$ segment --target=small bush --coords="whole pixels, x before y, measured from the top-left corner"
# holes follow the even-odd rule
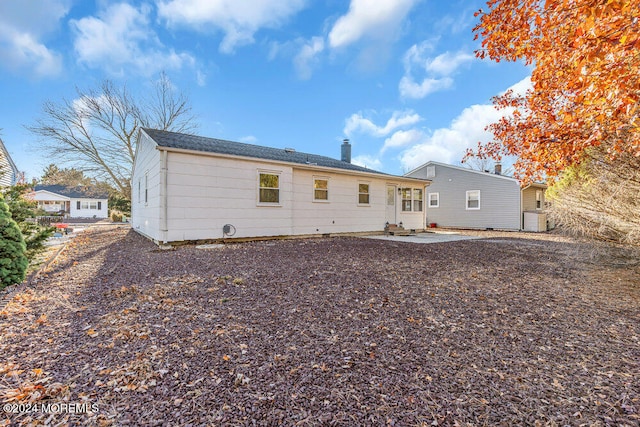
[[[8,207],[2,196],[0,196],[0,289],[13,284],[21,283],[25,278],[28,265],[28,260],[26,254],[26,245],[20,229],[17,224],[12,218]]]
[[[123,216],[122,212],[116,210],[112,210],[110,216],[112,222],[122,222]]]

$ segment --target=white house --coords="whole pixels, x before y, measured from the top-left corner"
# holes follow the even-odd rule
[[[39,208],[44,210],[48,213],[55,214],[60,214],[70,218],[108,218],[108,195],[105,193],[97,193],[83,187],[67,187],[60,185],[37,185],[34,189],[33,199],[37,201]]]
[[[342,160],[285,149],[281,149],[143,128],[138,136],[132,181],[132,229],[158,242],[213,240],[229,237],[242,238],[382,231],[386,223],[401,224],[407,229],[423,229],[425,225],[424,195],[429,180],[389,175],[350,163],[351,147],[347,139],[342,145]]]
[[[459,228],[546,231],[546,216],[544,212],[545,192],[547,185],[539,183],[534,183],[522,188],[520,182],[514,178],[502,175],[500,166],[496,164],[496,169],[493,173],[473,170],[467,168],[430,161],[406,174],[406,176],[431,180],[426,197],[427,224],[435,223],[437,226]]]
[[[11,186],[16,184],[19,178],[20,173],[17,168],[11,157],[6,149],[2,140],[0,138],[0,187]]]

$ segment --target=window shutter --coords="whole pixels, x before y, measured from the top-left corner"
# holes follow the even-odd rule
[[[80,210],[81,208],[81,202],[79,201],[77,201],[77,210]]]
[[[101,201],[98,201],[97,204],[97,209],[100,210],[101,210]]]

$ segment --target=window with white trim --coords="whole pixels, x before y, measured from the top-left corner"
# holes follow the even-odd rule
[[[400,191],[402,201],[401,210],[404,212],[421,212],[423,209],[423,190],[415,188],[401,188]]]
[[[439,206],[439,194],[440,193],[437,192],[433,193],[428,193],[428,200],[429,202],[428,207],[431,208],[438,208]]]
[[[259,191],[258,201],[262,204],[279,204],[279,192],[280,188],[279,183],[279,174],[276,173],[260,172],[258,177]]]
[[[423,190],[421,189],[413,189],[413,211],[416,212],[421,212],[423,209]]]
[[[541,210],[542,208],[542,190],[536,190],[536,210]]]
[[[466,209],[469,210],[479,210],[480,208],[480,190],[469,190],[471,191],[466,191]]]
[[[98,202],[96,201],[82,201],[81,204],[81,209],[98,209]]]
[[[318,178],[314,177],[314,196],[313,194],[314,201],[328,201],[328,182],[329,182],[327,178]]]
[[[359,183],[358,188],[358,203],[361,205],[369,205],[370,201],[370,187],[369,183]]]
[[[145,182],[144,195],[145,205],[148,204],[148,173],[145,173]]]

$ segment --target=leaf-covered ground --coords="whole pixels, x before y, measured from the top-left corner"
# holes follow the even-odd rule
[[[585,247],[573,241],[514,238],[527,235],[493,233],[486,239],[424,245],[345,237],[244,243],[203,250],[188,245],[166,252],[127,228],[93,228],[76,238],[33,287],[18,291],[0,314],[0,402],[12,404],[66,403],[83,413],[52,412],[0,413],[0,425],[266,425],[411,425],[640,425],[640,272],[637,267],[614,268],[593,263]]]

